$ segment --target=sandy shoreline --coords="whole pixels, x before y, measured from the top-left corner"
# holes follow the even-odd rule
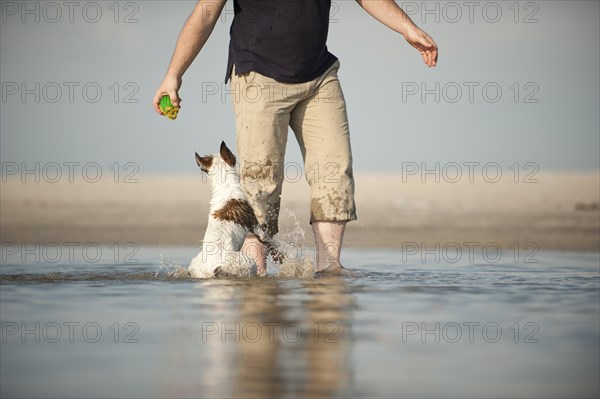
[[[462,180],[456,183],[428,181],[423,183],[418,176],[410,176],[405,183],[400,175],[357,175],[356,200],[359,220],[348,224],[345,245],[356,247],[389,247],[400,248],[408,243],[431,248],[437,245],[484,245],[491,242],[506,248],[518,243],[521,248],[531,242],[539,249],[597,251],[600,245],[600,174],[592,172],[538,173],[538,183],[516,183],[508,177],[496,183]],[[146,175],[138,177],[138,183],[116,183],[107,178],[96,183],[62,180],[56,183],[28,181],[24,183],[16,176],[3,177],[0,194],[0,226],[2,243],[35,243],[93,242],[104,244],[133,242],[142,245],[197,245],[202,238],[206,224],[210,189],[200,175]],[[280,225],[283,233],[291,231],[296,219],[306,232],[306,244],[312,239],[308,222],[308,188],[304,179],[294,183],[285,182]]]

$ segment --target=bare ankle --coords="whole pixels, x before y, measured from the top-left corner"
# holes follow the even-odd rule
[[[249,256],[255,261],[257,268],[257,274],[260,275],[266,273],[266,249],[264,245],[258,239],[258,238],[252,235],[248,235],[245,240],[241,250],[244,255]]]
[[[341,267],[340,260],[341,249],[346,222],[316,221],[312,223],[312,227],[315,238],[316,254],[316,268],[317,272],[330,268]]]

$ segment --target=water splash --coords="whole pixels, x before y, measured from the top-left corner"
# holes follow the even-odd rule
[[[315,265],[310,256],[306,253],[302,253],[300,257],[296,259],[287,259],[281,264],[276,266],[277,271],[275,275],[282,278],[293,278],[308,279],[314,276],[315,269]]]
[[[166,258],[161,254],[160,257],[160,263],[162,264],[156,272],[154,277],[164,276],[172,278],[189,278],[190,275],[186,267],[184,267],[171,260]]]
[[[268,262],[268,274],[276,277],[289,278],[300,278],[305,279],[313,277],[315,271],[314,254],[314,249],[305,247],[306,231],[301,225],[295,214],[292,210],[285,208],[286,216],[292,227],[288,229],[281,229],[274,241],[285,254],[285,261],[281,264],[274,262]]]

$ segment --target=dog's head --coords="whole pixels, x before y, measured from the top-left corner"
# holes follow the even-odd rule
[[[236,158],[223,141],[221,144],[219,153],[202,157],[195,153],[196,162],[201,169],[203,171],[210,175],[218,171],[225,172],[229,170],[235,170]]]

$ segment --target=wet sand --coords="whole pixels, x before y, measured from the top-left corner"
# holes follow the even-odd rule
[[[520,248],[532,243],[536,248],[548,250],[597,250],[600,246],[600,174],[592,172],[540,172],[535,176],[537,183],[516,182],[508,175],[494,184],[479,178],[472,183],[465,177],[455,184],[441,180],[438,184],[430,175],[424,183],[419,176],[408,176],[403,183],[401,175],[356,175],[356,197],[358,220],[348,225],[344,245],[352,247],[383,247],[400,248],[407,245],[429,248],[448,245],[483,245],[493,243],[505,248],[518,243]],[[13,175],[2,179],[0,197],[1,242],[34,243],[93,242],[103,244],[134,242],[140,245],[195,245],[200,242],[206,226],[210,188],[199,175],[141,175],[136,183],[113,182],[109,176],[93,184],[80,179],[71,183],[65,178],[53,184],[42,179],[37,184],[30,176],[25,183]],[[281,215],[281,232],[289,232],[297,221],[306,231],[306,243],[310,245],[311,236],[308,221],[309,192],[306,182],[302,179],[296,182],[285,182]]]

